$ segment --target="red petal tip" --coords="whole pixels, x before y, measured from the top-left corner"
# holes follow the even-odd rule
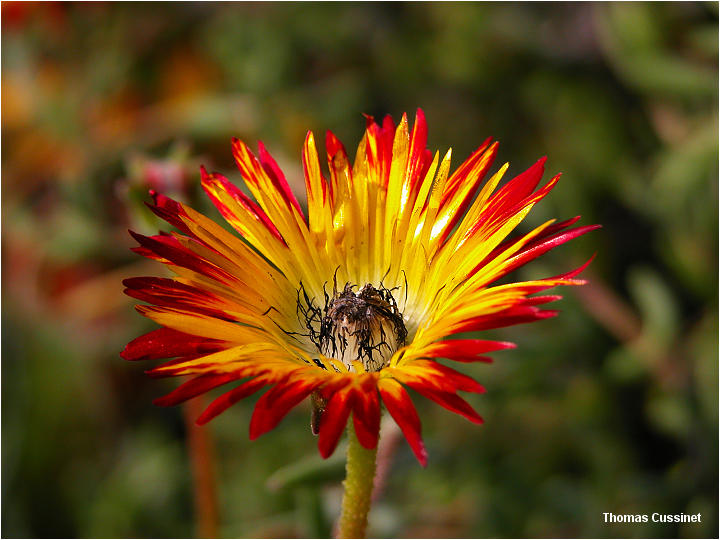
[[[206,415],[204,412],[201,416],[196,419],[195,424],[198,426],[203,426],[209,422],[215,416]]]
[[[423,469],[427,466],[427,462],[428,458],[427,451],[425,448],[425,445],[422,445],[417,452],[413,451],[415,458]]]
[[[375,122],[374,117],[371,115],[364,113],[362,113],[366,120],[366,129],[372,126]]]

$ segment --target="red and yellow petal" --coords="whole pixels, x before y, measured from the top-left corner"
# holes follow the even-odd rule
[[[357,395],[350,384],[333,393],[328,403],[320,422],[318,440],[318,448],[320,453],[323,458],[329,457],[333,452],[346,425]]]
[[[410,446],[414,454],[422,466],[427,466],[427,453],[421,435],[421,424],[415,408],[407,392],[398,382],[390,378],[381,378],[378,382],[378,387],[384,403],[389,413],[399,426]]]
[[[124,359],[134,361],[213,353],[229,346],[227,341],[212,339],[181,332],[170,328],[162,327],[141,336],[130,342],[120,354]]]

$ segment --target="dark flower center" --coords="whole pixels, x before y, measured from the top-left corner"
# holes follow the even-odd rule
[[[339,360],[352,371],[356,371],[353,362],[360,361],[366,371],[376,372],[385,367],[394,353],[405,344],[407,333],[402,316],[391,290],[384,287],[376,288],[370,284],[366,284],[356,293],[353,285],[346,283],[341,293],[335,290],[332,297],[326,295],[324,307],[322,311],[306,300],[305,307],[298,304],[300,314],[304,315],[306,326],[310,333],[310,338],[322,354]],[[321,323],[317,332],[317,321]]]

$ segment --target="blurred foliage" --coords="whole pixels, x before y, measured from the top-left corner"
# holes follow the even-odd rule
[[[564,171],[564,180],[530,217],[525,228],[549,218],[583,214],[583,223],[602,223],[605,228],[551,253],[518,274],[523,277],[555,274],[598,253],[587,275],[590,285],[566,292],[558,319],[496,332],[520,347],[496,354],[496,364],[467,368],[488,387],[487,395],[471,398],[488,422],[477,428],[416,396],[431,460],[426,471],[417,466],[404,442],[386,456],[393,464],[370,518],[370,535],[389,537],[710,537],[718,535],[718,165],[718,16],[716,3],[461,3],[212,3],[2,3],[2,252],[3,258],[2,535],[6,537],[180,537],[193,535],[192,488],[181,409],[158,409],[150,403],[174,384],[144,377],[147,366],[125,363],[117,357],[126,342],[151,328],[122,293],[121,278],[161,271],[129,252],[128,226],[149,233],[160,226],[140,204],[148,188],[158,189],[212,213],[197,187],[199,163],[234,176],[229,137],[265,140],[298,193],[303,191],[299,152],[306,131],[332,129],[352,149],[365,125],[360,113],[400,115],[421,105],[429,120],[431,149],[453,147],[456,165],[489,134],[501,140],[499,164],[508,161],[516,174],[547,153],[550,172]],[[236,406],[212,423],[220,494],[221,534],[228,537],[327,536],[339,508],[342,455],[327,462],[317,459],[306,406],[291,414],[279,428],[250,444],[246,436],[253,400]],[[702,524],[603,524],[602,513],[702,513]]]

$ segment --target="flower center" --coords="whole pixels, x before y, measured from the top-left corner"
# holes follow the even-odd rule
[[[361,362],[366,371],[376,372],[385,367],[395,351],[404,345],[407,334],[402,315],[390,290],[383,287],[377,289],[368,283],[356,293],[348,282],[340,294],[336,291],[332,299],[327,297],[319,334],[316,344],[323,355],[341,360],[351,371],[355,371],[353,362],[357,361]]]

